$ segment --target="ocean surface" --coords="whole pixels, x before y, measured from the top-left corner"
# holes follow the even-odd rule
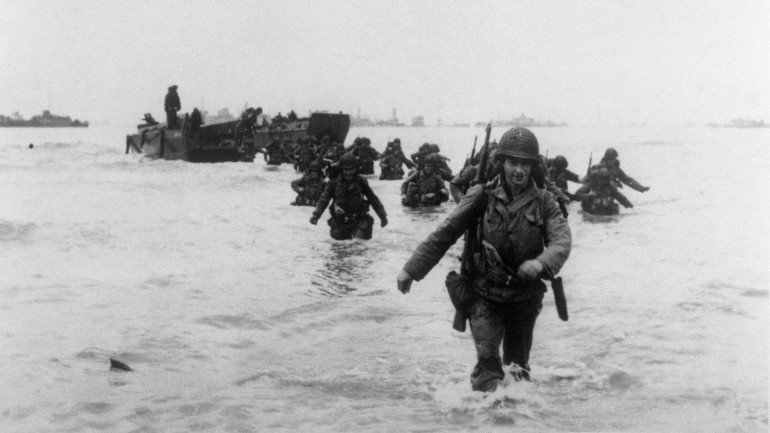
[[[458,267],[460,240],[425,280],[415,283],[407,296],[396,291],[395,277],[414,249],[454,207],[452,202],[425,211],[401,208],[398,182],[370,178],[370,185],[384,203],[391,222],[369,241],[331,241],[325,215],[316,227],[308,222],[313,208],[289,206],[294,197],[288,183],[299,176],[287,164],[272,170],[260,158],[254,163],[194,164],[124,155],[125,136],[133,127],[95,126],[85,129],[0,129],[0,432],[92,431],[127,432],[372,431],[562,431],[763,432],[768,430],[768,311],[770,129],[534,127],[543,154],[567,156],[572,170],[583,175],[591,152],[596,163],[608,146],[617,148],[624,171],[652,189],[644,194],[624,188],[634,207],[612,217],[589,217],[573,202],[569,219],[573,237],[572,255],[562,270],[571,320],[559,321],[550,291],[537,324],[531,357],[532,383],[507,382],[493,394],[473,393],[468,380],[476,355],[470,335],[451,330],[453,310],[443,284],[446,273]],[[380,152],[397,135],[409,154],[425,141],[439,144],[457,172],[482,128],[353,128],[346,142],[367,135]],[[110,356],[131,365],[133,372],[109,371]]]

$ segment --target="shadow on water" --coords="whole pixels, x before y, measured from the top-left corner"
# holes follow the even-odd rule
[[[622,218],[622,214],[610,215],[598,215],[592,214],[581,210],[577,212],[582,215],[583,221],[590,224],[618,223]]]
[[[319,290],[323,295],[335,297],[347,295],[359,290],[366,280],[373,278],[374,274],[368,270],[374,262],[372,252],[367,243],[372,241],[353,240],[351,241],[332,241],[329,251],[323,255],[322,265],[321,269],[315,271],[311,282],[315,289]]]

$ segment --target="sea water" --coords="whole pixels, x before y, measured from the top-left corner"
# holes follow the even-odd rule
[[[473,393],[468,382],[476,355],[470,334],[451,330],[453,311],[443,284],[446,273],[458,268],[461,240],[407,296],[396,291],[395,277],[414,249],[454,208],[451,201],[433,209],[407,209],[400,206],[399,181],[368,180],[388,211],[388,227],[375,226],[371,241],[331,241],[325,215],[315,227],[308,222],[313,208],[289,206],[294,197],[288,182],[300,176],[288,165],[268,168],[259,154],[256,163],[191,164],[123,154],[130,127],[94,126],[87,129],[0,129],[0,431],[289,431],[588,431],[766,431],[768,427],[768,177],[770,129],[561,127],[533,129],[548,156],[564,155],[575,173],[585,174],[590,154],[596,164],[607,147],[617,148],[624,171],[652,189],[645,193],[622,189],[634,206],[613,217],[594,218],[570,204],[573,251],[562,272],[570,310],[569,322],[559,321],[551,293],[546,293],[531,355],[532,383],[506,381],[494,394]],[[425,142],[438,143],[456,173],[484,128],[352,128],[346,142],[367,135],[381,152],[387,141],[399,136],[408,154]],[[133,372],[109,371],[110,357],[131,365]],[[504,129],[495,127],[491,136],[498,139]]]

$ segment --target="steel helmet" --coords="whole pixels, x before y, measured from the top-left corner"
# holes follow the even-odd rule
[[[497,155],[498,158],[510,157],[519,158],[537,162],[539,153],[539,144],[534,134],[529,129],[521,127],[515,127],[506,131],[500,139]]]
[[[618,158],[618,152],[613,148],[608,148],[605,152],[603,160],[604,159],[609,160],[613,160],[617,158]]]
[[[598,170],[593,174],[592,179],[593,180],[597,183],[604,184],[609,183],[611,179],[611,175],[609,171],[604,168],[602,168]]]
[[[563,156],[559,155],[554,158],[553,162],[553,166],[561,170],[565,169],[568,167],[568,163],[567,159]]]

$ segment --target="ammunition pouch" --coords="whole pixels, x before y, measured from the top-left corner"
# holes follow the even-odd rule
[[[458,274],[457,272],[451,271],[447,276],[445,282],[450,299],[456,310],[463,312],[467,310],[472,305],[476,298],[472,280],[470,276]]]

